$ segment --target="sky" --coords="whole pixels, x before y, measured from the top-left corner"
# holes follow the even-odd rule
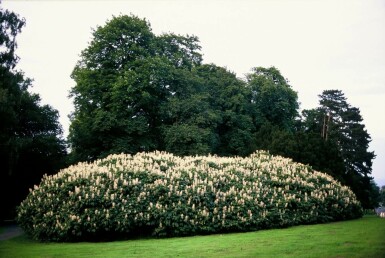
[[[372,175],[379,186],[385,185],[385,13],[385,0],[317,0],[241,0],[237,1],[225,0],[130,0],[117,1],[87,0],[82,1],[68,0],[36,1],[2,0],[2,8],[13,11],[26,19],[26,25],[17,38],[18,45],[17,54],[20,58],[18,69],[22,70],[27,77],[34,79],[31,91],[40,94],[43,104],[48,104],[59,111],[65,137],[67,136],[70,122],[68,116],[74,109],[72,99],[68,98],[69,91],[75,84],[70,75],[78,60],[80,54],[88,45],[92,38],[92,30],[98,26],[102,26],[115,15],[130,14],[143,18],[150,22],[152,30],[157,35],[170,32],[183,35],[194,35],[199,38],[204,63],[213,63],[236,73],[241,79],[254,67],[276,67],[298,94],[302,110],[318,107],[318,96],[323,90],[336,89],[343,91],[349,104],[360,109],[364,124],[372,139],[369,150],[376,152]]]

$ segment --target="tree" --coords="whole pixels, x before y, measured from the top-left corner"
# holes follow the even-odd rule
[[[374,180],[372,179],[370,182],[370,184],[371,188],[369,192],[369,196],[368,201],[369,199],[369,203],[368,207],[373,208],[378,208],[381,202],[381,192],[380,187],[376,184]]]
[[[236,75],[224,68],[211,64],[207,64],[197,67],[197,73],[202,82],[209,106],[203,116],[211,123],[211,127],[214,133],[215,140],[211,152],[223,156],[231,156],[236,155],[245,156],[255,151],[255,140],[254,136],[255,130],[251,114],[252,107],[249,101],[250,97],[250,93],[245,82],[236,77]]]
[[[72,89],[71,95],[74,99],[75,111],[72,115],[69,139],[74,161],[85,160],[92,160],[117,152],[135,153],[141,151],[162,150],[166,147],[165,139],[170,139],[168,131],[176,114],[171,107],[177,98],[179,104],[196,92],[194,79],[191,75],[192,69],[201,62],[201,57],[197,38],[193,36],[181,36],[173,34],[165,34],[157,37],[152,32],[148,22],[135,16],[122,15],[118,17],[114,17],[103,26],[96,29],[93,33],[93,39],[89,46],[82,52],[80,60],[73,71],[72,76],[77,85]]]
[[[74,161],[95,159],[101,155],[107,155],[112,146],[116,146],[114,151],[127,151],[127,149],[115,144],[121,141],[127,141],[127,145],[134,145],[133,140],[146,133],[146,121],[141,116],[133,123],[132,130],[134,130],[131,140],[125,138],[125,129],[124,124],[126,116],[136,116],[135,104],[124,98],[127,94],[122,94],[122,92],[131,90],[128,86],[121,83],[124,78],[136,76],[135,68],[138,60],[143,60],[155,52],[152,48],[152,41],[154,37],[147,22],[134,17],[125,16],[121,18],[114,18],[103,27],[98,27],[93,33],[94,38],[89,46],[82,52],[80,60],[72,72],[72,77],[77,84],[72,90],[71,95],[74,99],[75,111],[72,115],[69,138],[71,145],[71,153]],[[121,114],[125,119],[121,120],[115,102],[123,102],[127,110]],[[146,140],[138,139],[140,145],[144,145]]]
[[[252,94],[251,95],[251,101],[254,107],[255,123],[260,125],[268,123],[289,131],[293,131],[294,127],[295,119],[298,115],[298,111],[299,106],[297,93],[293,91],[287,80],[285,79],[275,67],[265,68],[262,67],[252,68],[252,73],[247,75],[247,82]]]
[[[291,87],[286,79],[281,74],[279,70],[274,67],[266,68],[258,67],[252,69],[252,72],[246,76],[249,93],[250,113],[252,117],[255,130],[255,145],[257,149],[262,149],[270,151],[273,154],[294,158],[297,154],[297,145],[296,138],[294,134],[295,130],[296,119],[299,107],[297,93]]]
[[[316,109],[304,111],[304,123],[306,131],[318,134],[325,142],[329,142],[337,146],[340,155],[344,163],[344,170],[339,172],[337,177],[341,177],[345,183],[351,187],[362,203],[364,207],[371,208],[370,193],[372,190],[371,181],[372,161],[375,156],[373,152],[368,151],[369,144],[371,140],[370,136],[366,130],[358,108],[353,107],[348,104],[345,95],[339,90],[325,90],[320,96],[320,106]]]
[[[256,144],[259,149],[267,150],[272,154],[292,158],[294,161],[309,165],[315,170],[327,173],[337,179],[343,184],[345,179],[341,177],[340,171],[344,170],[344,164],[339,152],[338,147],[332,142],[322,140],[319,134],[304,131],[299,126],[294,132],[288,131],[268,123],[262,125],[256,133]]]
[[[0,34],[0,42],[1,46],[0,59],[0,155],[1,186],[2,219],[11,219],[14,214],[14,209],[26,196],[30,187],[39,182],[43,174],[55,172],[64,165],[66,150],[65,142],[62,138],[62,130],[58,120],[59,113],[48,105],[40,105],[40,95],[29,93],[28,88],[32,85],[32,80],[25,78],[23,72],[15,70],[19,58],[14,54],[17,47],[16,37],[26,22],[16,14],[0,8],[1,29]]]

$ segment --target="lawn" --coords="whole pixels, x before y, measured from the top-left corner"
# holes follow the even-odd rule
[[[157,239],[145,239],[96,243],[40,243],[29,239],[24,235],[5,241],[0,241],[0,257],[136,257],[318,257],[385,257],[385,219],[368,215],[360,219],[348,221],[314,225],[299,226],[283,229],[264,230],[255,232],[177,238]]]

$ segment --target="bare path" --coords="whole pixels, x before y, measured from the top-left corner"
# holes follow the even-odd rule
[[[23,231],[19,226],[15,225],[4,226],[4,230],[1,234],[0,232],[0,241],[7,240],[20,235],[23,234]]]

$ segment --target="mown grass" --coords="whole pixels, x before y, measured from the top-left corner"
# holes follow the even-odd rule
[[[145,239],[96,243],[40,243],[29,239],[24,235],[5,241],[0,241],[0,257],[318,257],[374,257],[385,257],[385,220],[374,216],[364,216],[362,219],[324,224],[300,226],[284,229],[265,230],[256,232],[216,235],[161,239]]]

